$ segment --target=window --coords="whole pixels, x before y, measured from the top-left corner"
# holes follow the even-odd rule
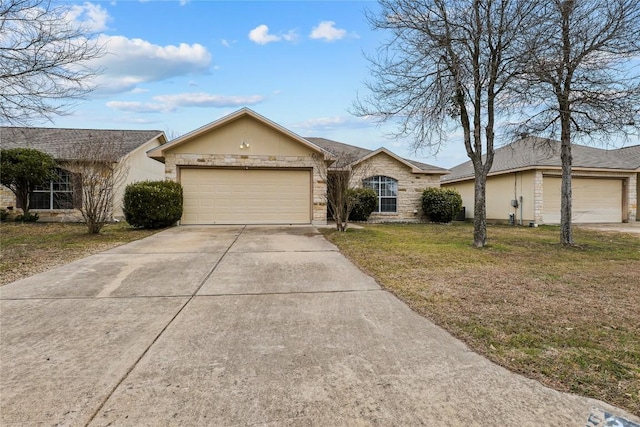
[[[55,178],[51,181],[43,186],[39,186],[32,192],[30,200],[30,209],[73,209],[73,178],[71,173],[62,169],[57,169]]]
[[[373,189],[378,194],[378,204],[376,212],[386,213],[387,212],[397,212],[397,195],[398,191],[397,180],[384,176],[374,176],[363,180],[363,187]]]

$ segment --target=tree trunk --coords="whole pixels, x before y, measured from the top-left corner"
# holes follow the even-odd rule
[[[485,246],[487,237],[486,208],[485,200],[486,196],[486,179],[480,179],[476,176],[474,188],[474,197],[475,201],[474,212],[474,236],[473,247],[480,248]]]
[[[561,144],[562,177],[561,190],[561,243],[564,245],[574,245],[572,229],[572,159],[570,138],[569,134],[565,136],[565,130],[563,125]],[[569,133],[567,128],[567,134]]]

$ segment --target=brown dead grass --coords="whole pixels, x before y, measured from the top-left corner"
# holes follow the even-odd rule
[[[140,230],[131,228],[124,222],[106,225],[100,234],[88,234],[86,225],[74,223],[26,223],[4,222],[0,224],[0,286],[27,277],[70,262],[80,258],[106,250],[153,234],[157,230]]]
[[[325,235],[362,268],[415,310],[448,330],[478,352],[513,371],[521,373],[554,388],[600,399],[640,415],[640,237],[635,235],[575,229],[575,236],[579,246],[568,249],[559,244],[559,230],[554,227],[533,228],[494,226],[489,228],[490,244],[486,249],[471,248],[472,228],[469,224],[439,225],[418,225],[370,225],[344,233],[325,230]]]

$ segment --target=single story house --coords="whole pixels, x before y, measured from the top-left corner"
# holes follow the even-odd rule
[[[260,223],[301,224],[325,224],[327,220],[327,174],[338,173],[349,166],[353,171],[353,186],[368,186],[377,191],[380,205],[373,219],[394,221],[419,221],[422,215],[419,201],[422,190],[428,186],[440,186],[440,177],[449,172],[444,169],[404,159],[384,148],[373,151],[321,138],[302,137],[247,108],[246,107],[149,151],[148,156],[165,164],[165,179],[181,182],[184,192],[184,211],[181,224],[256,224]]]
[[[493,165],[487,177],[486,198],[487,220],[506,222],[512,220],[517,224],[560,224],[560,199],[561,177],[560,142],[543,138],[526,137],[496,150]],[[572,222],[578,223],[630,222],[640,219],[638,200],[640,196],[640,145],[616,149],[605,149],[574,144],[572,148]],[[441,179],[441,187],[455,189],[461,194],[467,218],[474,218],[474,176],[472,163],[468,161],[451,169],[451,173]]]
[[[147,151],[167,142],[164,132],[156,130],[111,130],[23,127],[0,127],[0,141],[3,149],[18,148],[33,148],[53,156],[60,166],[56,178],[46,185],[38,188],[31,196],[30,205],[32,212],[37,213],[42,221],[78,221],[82,220],[79,208],[82,196],[82,177],[65,169],[65,165],[77,160],[78,156],[93,152],[98,153],[106,151],[121,164],[124,176],[115,189],[115,196],[112,214],[113,218],[121,218],[123,214],[121,205],[125,186],[131,183],[144,180],[160,180],[164,178],[164,166],[146,155]],[[20,209],[12,192],[4,186],[0,186],[0,207]]]

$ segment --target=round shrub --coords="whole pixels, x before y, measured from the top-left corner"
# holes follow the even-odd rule
[[[445,223],[451,222],[458,214],[462,207],[462,199],[460,195],[457,191],[452,189],[432,188],[426,188],[422,195],[422,207],[424,212],[432,222]]]
[[[180,184],[172,181],[144,181],[136,183],[130,184],[125,188],[123,209],[126,221],[133,227],[150,229],[167,227],[173,225],[181,218],[183,210],[183,191]]]
[[[376,193],[373,189],[367,188],[355,188],[347,190],[347,198],[355,198],[355,202],[349,216],[349,220],[356,221],[367,221],[372,213],[376,208],[378,198]]]

